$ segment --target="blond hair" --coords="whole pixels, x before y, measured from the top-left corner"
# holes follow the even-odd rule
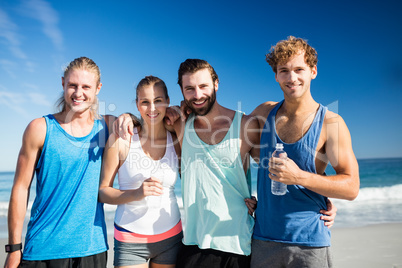
[[[99,67],[96,64],[92,59],[85,57],[79,57],[70,62],[66,68],[64,70],[63,78],[66,78],[71,71],[74,70],[86,70],[93,73],[95,75],[96,79],[96,87],[98,87],[100,83],[101,75]],[[59,112],[62,112],[66,110],[66,104],[63,92],[62,95],[58,100],[56,103],[56,107],[58,108]],[[90,110],[95,119],[99,119],[100,117],[98,113],[98,100],[97,96],[95,96],[95,100],[93,105],[91,105],[91,109]]]

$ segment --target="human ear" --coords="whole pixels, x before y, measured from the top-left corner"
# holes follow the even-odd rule
[[[315,79],[317,75],[317,65],[315,65],[312,69],[312,79]]]
[[[97,96],[100,91],[102,86],[102,83],[99,83],[99,84],[96,91],[96,94]]]

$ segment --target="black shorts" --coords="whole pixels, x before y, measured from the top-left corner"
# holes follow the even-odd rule
[[[213,268],[250,268],[250,256],[235,254],[212,249],[201,249],[195,245],[183,245],[177,257],[176,268],[194,268],[198,267]]]
[[[46,260],[34,261],[22,260],[18,268],[106,268],[107,264],[107,250],[105,252],[89,256],[84,257],[72,258],[58,259]]]

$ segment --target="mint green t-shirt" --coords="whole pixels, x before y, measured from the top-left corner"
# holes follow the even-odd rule
[[[182,190],[184,213],[184,233],[183,244],[188,245],[196,245],[203,250],[208,248],[243,255],[251,255],[251,239],[254,223],[253,217],[248,214],[248,210],[243,199],[250,197],[250,171],[246,178],[240,153],[240,129],[242,116],[242,112],[236,111],[233,121],[223,140],[215,145],[208,145],[200,139],[194,129],[194,118],[192,114],[187,121],[183,139],[181,164]]]

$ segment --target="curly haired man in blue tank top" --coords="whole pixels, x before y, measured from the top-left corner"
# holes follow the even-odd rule
[[[350,133],[342,117],[313,100],[310,88],[312,80],[317,77],[317,53],[305,40],[291,36],[286,40],[278,42],[265,57],[275,73],[275,78],[284,94],[284,100],[280,102],[266,102],[257,107],[251,114],[258,118],[261,132],[257,189],[258,205],[255,212],[256,220],[253,236],[251,267],[333,267],[330,249],[330,232],[322,218],[323,210],[327,209],[326,201],[328,197],[351,200],[357,197],[359,189],[359,173],[357,161],[353,152]],[[271,193],[271,180],[282,182],[287,185],[286,195],[279,196]],[[288,156],[286,159],[271,158],[276,143],[282,143]],[[326,176],[325,171],[329,161],[336,172],[336,175]]]

